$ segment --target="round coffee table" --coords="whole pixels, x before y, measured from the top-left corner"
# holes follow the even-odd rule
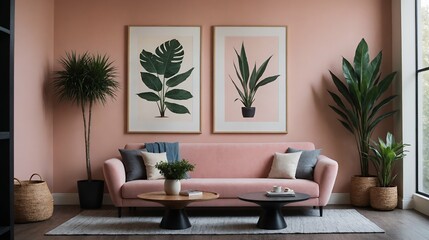
[[[166,229],[185,229],[191,227],[191,224],[185,210],[186,206],[193,202],[202,201],[206,201],[215,199],[219,198],[219,194],[212,192],[203,192],[203,194],[199,196],[192,196],[170,195],[166,195],[165,192],[149,192],[140,194],[136,197],[143,200],[155,202],[162,204],[165,208],[164,215],[160,223],[160,227]]]
[[[295,192],[295,196],[287,197],[267,197],[265,192],[258,192],[254,193],[249,193],[241,195],[238,198],[241,200],[258,204],[262,209],[262,211],[257,224],[258,228],[274,230],[286,228],[287,225],[281,210],[282,206],[283,206],[289,203],[307,200],[310,196],[306,194],[300,193]]]

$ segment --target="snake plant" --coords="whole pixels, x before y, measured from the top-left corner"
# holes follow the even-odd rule
[[[336,105],[330,105],[330,107],[339,117],[339,122],[350,132],[354,135],[360,157],[361,176],[365,177],[369,176],[368,165],[368,158],[370,138],[376,126],[384,119],[394,114],[398,110],[388,110],[382,113],[380,112],[398,95],[385,94],[387,90],[395,78],[397,72],[392,72],[382,79],[380,72],[380,67],[382,60],[382,52],[380,51],[376,57],[370,61],[368,45],[363,38],[356,48],[353,66],[347,59],[343,58],[342,65],[343,74],[345,82],[342,81],[330,71],[332,79],[339,93],[337,94],[331,91],[328,91]]]
[[[229,76],[239,95],[239,98],[236,98],[235,101],[240,100],[244,106],[250,108],[255,100],[255,96],[258,89],[263,86],[276,80],[280,76],[278,75],[270,76],[260,80],[265,71],[268,64],[272,56],[270,56],[267,60],[263,62],[261,66],[257,68],[255,62],[253,69],[251,73],[249,71],[250,67],[247,58],[244,43],[242,43],[240,55],[234,48],[237,57],[239,68],[239,72],[235,63],[234,64],[235,72],[241,86],[241,90],[238,86],[234,80]]]

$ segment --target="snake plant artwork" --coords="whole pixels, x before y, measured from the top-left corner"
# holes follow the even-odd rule
[[[163,43],[155,49],[155,53],[152,53],[143,49],[140,55],[140,64],[146,71],[141,73],[141,80],[151,91],[138,93],[137,95],[141,98],[147,101],[156,103],[161,118],[167,117],[166,114],[167,109],[173,113],[178,114],[190,114],[189,110],[183,105],[173,102],[179,100],[181,101],[190,99],[194,96],[189,91],[175,87],[187,80],[194,68],[192,68],[182,73],[179,73],[184,56],[184,51],[183,47],[178,40],[173,39]]]
[[[234,49],[237,57],[238,63],[238,70],[235,62],[233,63],[236,75],[238,79],[239,84],[242,88],[239,88],[238,84],[229,76],[239,96],[234,101],[240,100],[244,106],[242,109],[242,113],[243,117],[254,117],[255,109],[252,105],[254,103],[257,90],[261,87],[265,85],[275,81],[280,75],[276,75],[267,77],[261,80],[261,79],[272,56],[263,62],[261,66],[257,67],[255,62],[252,72],[249,71],[250,67],[248,61],[245,48],[244,43],[242,43],[240,54]]]

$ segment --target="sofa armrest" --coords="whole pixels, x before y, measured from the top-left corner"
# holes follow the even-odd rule
[[[338,163],[334,160],[327,157],[323,155],[318,156],[318,161],[315,167],[314,174],[314,181],[319,184],[319,206],[326,206],[330,198],[335,182],[337,176],[338,168]]]
[[[125,169],[123,164],[120,160],[116,158],[112,158],[105,161],[103,167],[103,172],[104,176],[110,196],[112,201],[116,207],[121,207],[122,205],[122,201],[121,188],[123,184],[124,184],[126,180]]]

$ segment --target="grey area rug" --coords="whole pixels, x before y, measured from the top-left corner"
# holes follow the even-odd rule
[[[202,216],[190,217],[192,227],[182,230],[167,230],[159,228],[161,217],[143,216],[124,216],[121,218],[117,218],[117,212],[113,210],[86,210],[54,229],[45,234],[48,235],[143,235],[176,234],[211,235],[252,234],[280,234],[303,233],[384,233],[382,229],[353,209],[325,209],[323,218],[317,215],[297,216],[286,216],[287,228],[279,230],[268,230],[258,229],[256,225],[258,218],[257,216]]]

